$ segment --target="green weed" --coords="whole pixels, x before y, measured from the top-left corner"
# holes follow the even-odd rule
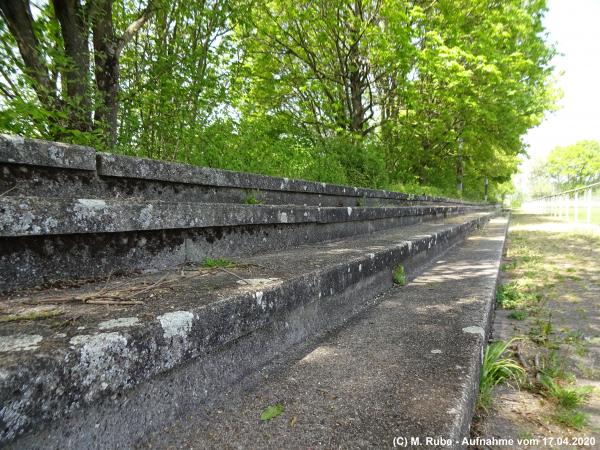
[[[543,345],[549,347],[553,347],[556,345],[551,341],[551,337],[553,333],[553,327],[551,314],[549,314],[547,319],[537,319],[532,326],[529,331],[529,335],[532,341],[539,345]]]
[[[500,269],[501,271],[505,272],[513,270],[517,267],[517,261],[512,261],[510,262],[501,264]]]
[[[403,265],[398,265],[394,270],[393,277],[393,281],[397,284],[403,287],[406,283],[406,277],[405,270]]]
[[[231,267],[235,266],[235,262],[224,258],[213,258],[207,257],[201,262],[201,267],[208,268],[227,267]]]
[[[553,416],[554,420],[559,423],[576,430],[581,430],[587,425],[588,421],[586,414],[581,411],[577,410],[563,409],[559,408]]]
[[[499,286],[497,292],[496,298],[499,306],[504,309],[516,309],[535,305],[543,298],[539,292],[532,291],[532,289],[537,289],[532,285],[531,285],[526,281],[517,282],[513,281]]]
[[[277,405],[272,405],[267,407],[261,414],[260,417],[261,421],[268,421],[282,414],[285,410],[284,406],[280,404],[275,404]]]
[[[528,314],[526,311],[520,310],[514,310],[507,316],[511,319],[517,320],[521,321],[527,318]]]
[[[585,386],[581,387],[573,386],[571,382],[561,381],[544,372],[540,372],[539,381],[545,395],[555,401],[560,408],[569,409],[577,408],[584,405],[587,401],[592,391],[591,386]]]
[[[488,345],[485,351],[480,378],[478,406],[486,411],[492,405],[492,391],[495,386],[503,382],[510,380],[521,381],[525,373],[524,369],[515,362],[510,356],[505,356],[510,345],[517,339],[513,339],[507,342],[498,341]]]
[[[259,205],[263,203],[260,199],[259,201],[258,195],[261,193],[258,191],[253,191],[247,195],[245,201],[246,204],[253,205]]]

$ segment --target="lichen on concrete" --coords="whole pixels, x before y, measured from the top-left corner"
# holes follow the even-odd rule
[[[173,312],[170,312],[157,317],[163,329],[163,335],[165,339],[170,339],[174,337],[179,337],[185,339],[191,330],[194,318],[194,314],[188,311],[177,311]]]
[[[29,351],[38,349],[43,337],[39,335],[14,335],[10,336],[0,336],[0,352]]]
[[[133,361],[126,336],[116,332],[108,332],[89,335],[77,335],[70,339],[70,346],[79,352],[79,361],[74,368],[74,372],[82,374],[81,385],[88,387],[85,398],[92,401],[98,391],[104,391],[108,386],[119,387],[123,379],[122,374],[127,373],[128,367]]]
[[[121,318],[113,319],[102,322],[98,324],[98,328],[102,330],[118,328],[126,327],[130,327],[140,325],[140,320],[136,317],[123,317]]]

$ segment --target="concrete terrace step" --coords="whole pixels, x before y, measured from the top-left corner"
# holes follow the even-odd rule
[[[173,202],[126,199],[86,199],[26,197],[0,197],[0,286],[0,292],[46,284],[69,279],[93,279],[140,270],[157,270],[188,262],[197,262],[207,257],[225,257],[253,254],[346,237],[481,210],[489,210],[490,206],[472,206],[348,207],[314,207],[273,205],[210,204],[195,202]]]
[[[195,413],[182,417],[173,426],[158,429],[137,448],[305,449],[310,448],[390,448],[407,446],[411,448],[465,448],[475,403],[483,350],[490,332],[496,282],[506,233],[507,218],[497,218],[483,231],[468,238],[465,244],[445,255],[405,287],[391,289],[380,298],[379,303],[324,338],[282,356],[245,383],[231,390],[225,400],[209,409],[198,408]],[[258,418],[267,405],[284,405],[285,413],[265,424]]]
[[[392,270],[401,264],[410,280],[427,262],[465,238],[470,231],[485,224],[494,215],[489,211],[442,219],[316,245],[307,245],[275,253],[238,259],[238,267],[204,272],[190,266],[179,266],[167,272],[114,279],[62,290],[22,292],[1,300],[3,317],[46,313],[46,320],[29,321],[5,320],[0,331],[0,445],[11,443],[17,448],[111,448],[131,446],[153,430],[219,399],[223,392],[293,346],[333,328],[365,308],[379,294],[392,287]],[[421,316],[396,317],[411,324]],[[477,337],[478,351],[484,336]],[[441,303],[433,308],[443,310]]]
[[[260,202],[264,204],[288,204],[322,206],[391,206],[425,204],[474,204],[457,200],[345,186],[199,167],[191,165],[124,156],[98,153],[92,148],[4,135],[0,135],[0,193],[6,196],[28,196],[74,198],[134,198],[189,202],[232,203]]]

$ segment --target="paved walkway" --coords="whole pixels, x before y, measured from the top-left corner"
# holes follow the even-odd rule
[[[573,374],[576,385],[596,387],[587,405],[581,409],[586,413],[588,425],[579,430],[559,425],[553,415],[553,404],[533,389],[516,389],[505,385],[497,388],[494,405],[486,418],[477,425],[476,432],[485,437],[508,438],[567,436],[574,438],[594,436],[600,446],[600,228],[565,223],[551,217],[513,213],[510,227],[502,283],[518,283],[519,288],[540,294],[539,308],[531,308],[525,320],[515,320],[513,311],[497,309],[492,332],[494,339],[507,340],[516,336],[526,336],[517,346],[521,361],[530,366],[535,365],[541,356],[554,354],[566,373]],[[548,448],[540,444],[529,448]],[[552,448],[563,448],[553,444]],[[577,448],[570,445],[564,448]]]

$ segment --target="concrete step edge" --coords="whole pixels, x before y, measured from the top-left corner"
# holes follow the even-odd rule
[[[472,230],[489,220],[491,213],[467,216],[454,224],[440,225],[436,232],[415,235],[402,242],[389,243],[387,247],[365,252],[362,257],[304,273],[277,285],[256,290],[203,307],[169,311],[142,326],[92,333],[85,332],[65,337],[62,349],[36,354],[36,350],[44,345],[36,336],[29,336],[29,346],[23,351],[32,356],[27,365],[17,359],[1,368],[0,386],[1,400],[0,421],[4,423],[0,443],[8,443],[24,432],[51,423],[50,427],[25,442],[32,446],[42,434],[87,447],[85,436],[102,441],[108,446],[128,429],[132,438],[140,438],[151,424],[171,417],[189,401],[198,402],[208,401],[218,391],[296,343],[352,317],[377,295],[392,286],[392,270],[401,263],[409,278],[434,257],[463,239]],[[201,371],[195,382],[205,386],[203,391],[183,374],[185,386],[175,392],[165,392],[162,383],[170,377],[180,377],[190,365]],[[166,403],[157,416],[144,402],[157,395],[162,396]],[[86,405],[86,414],[77,412]]]

